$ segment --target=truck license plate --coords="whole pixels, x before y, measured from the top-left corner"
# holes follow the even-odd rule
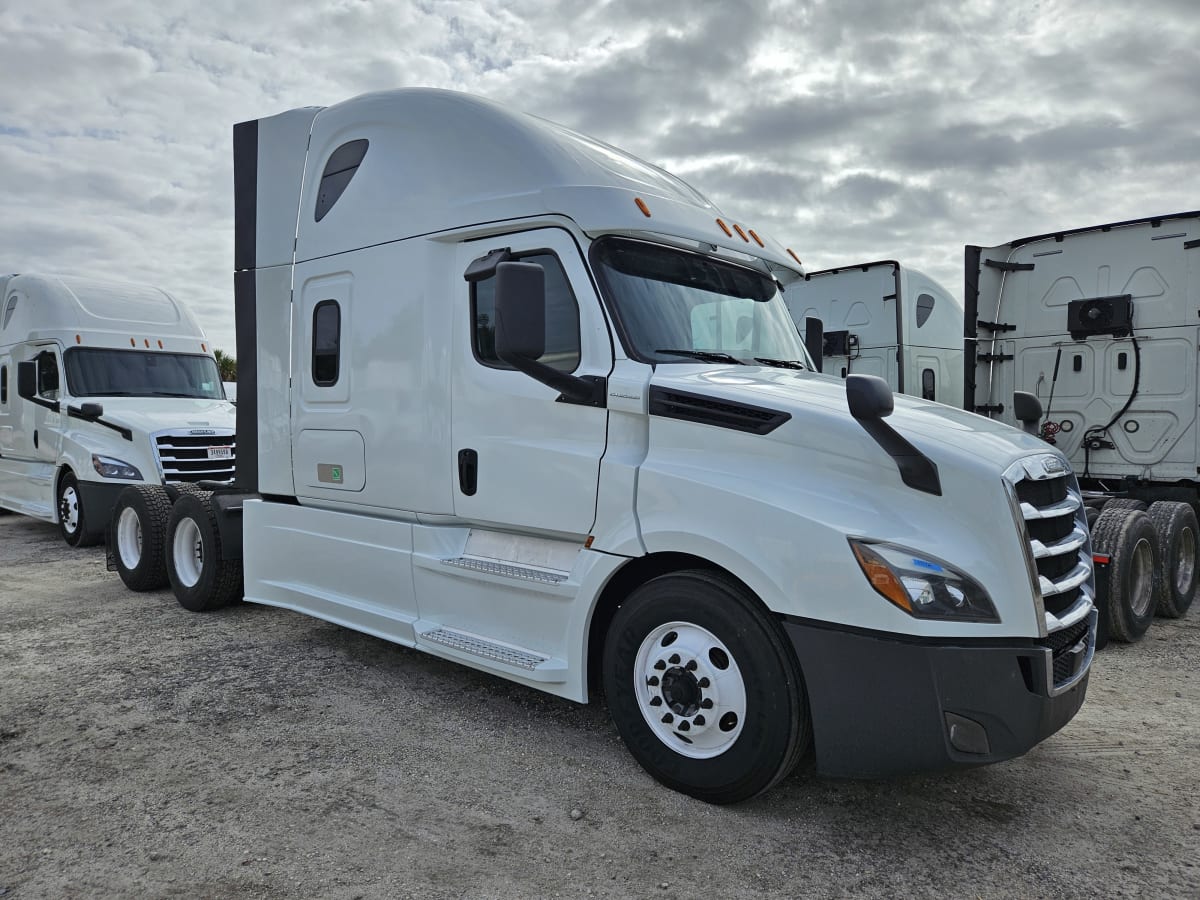
[[[232,447],[209,447],[207,453],[207,458],[211,460],[224,459],[232,459],[233,455]]]

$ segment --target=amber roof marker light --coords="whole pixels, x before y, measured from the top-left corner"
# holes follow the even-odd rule
[[[651,213],[647,205],[641,197],[635,197],[634,201],[639,209],[647,218],[651,217]]]
[[[719,218],[715,220],[717,224],[728,237],[732,237],[734,235],[730,229],[722,219]]]

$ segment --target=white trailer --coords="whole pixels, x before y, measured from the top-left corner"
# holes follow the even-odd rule
[[[1035,393],[1043,410],[1036,423],[1040,435],[1072,460],[1094,511],[1090,513],[1109,601],[1102,605],[1114,637],[1137,640],[1155,615],[1183,616],[1197,592],[1195,507],[1200,499],[1200,448],[1198,344],[1200,340],[1200,213],[1195,211],[1042,234],[990,247],[967,246],[965,272],[967,405],[999,421],[1016,422],[1016,412],[1006,399],[1016,390]]]
[[[893,390],[957,406],[963,395],[963,308],[960,301],[932,278],[892,259],[809,272],[785,293],[787,305],[821,370],[845,378],[849,373],[871,374],[885,379]]]
[[[787,774],[811,743],[822,773],[872,776],[990,762],[1021,754],[1068,722],[1083,701],[1095,642],[1092,566],[1080,495],[1064,456],[1030,435],[941,405],[897,396],[872,376],[827,377],[813,372],[782,298],[803,276],[796,256],[663,171],[591,139],[472,96],[417,88],[370,94],[327,108],[305,108],[235,126],[235,271],[240,447],[235,488],[180,495],[168,511],[164,493],[148,487],[126,491],[129,514],[164,532],[159,563],[186,609],[212,610],[236,598],[299,611],[583,703],[602,685],[618,729],[637,760],[660,782],[712,802],[734,802],[765,790]],[[117,564],[132,587],[154,583],[152,566]]]
[[[0,277],[0,508],[59,524],[64,540],[78,547],[102,538],[118,493],[127,485],[189,482],[203,479],[232,480],[235,462],[234,409],[225,399],[210,346],[192,314],[178,300],[156,287],[64,277],[24,274]]]

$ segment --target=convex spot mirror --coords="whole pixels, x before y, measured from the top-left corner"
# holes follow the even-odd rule
[[[546,309],[545,276],[543,268],[536,263],[502,262],[496,268],[495,299],[495,344],[497,355],[506,362],[514,365],[514,359],[537,360],[545,353]]]

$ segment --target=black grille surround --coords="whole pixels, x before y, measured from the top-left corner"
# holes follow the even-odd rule
[[[235,432],[230,429],[196,427],[157,432],[153,436],[160,476],[164,483],[192,483],[202,481],[232,482],[235,476],[237,449]],[[223,456],[226,449],[230,455]]]
[[[1090,538],[1082,497],[1076,479],[1063,458],[1057,454],[1047,453],[1021,459],[1008,469],[1004,477],[1010,488],[1015,511],[1022,521],[1027,545],[1027,555],[1037,586],[1046,635],[1037,641],[1051,657],[1052,683],[1047,687],[1052,691],[1065,690],[1082,676],[1087,669],[1094,649],[1094,585]]]

